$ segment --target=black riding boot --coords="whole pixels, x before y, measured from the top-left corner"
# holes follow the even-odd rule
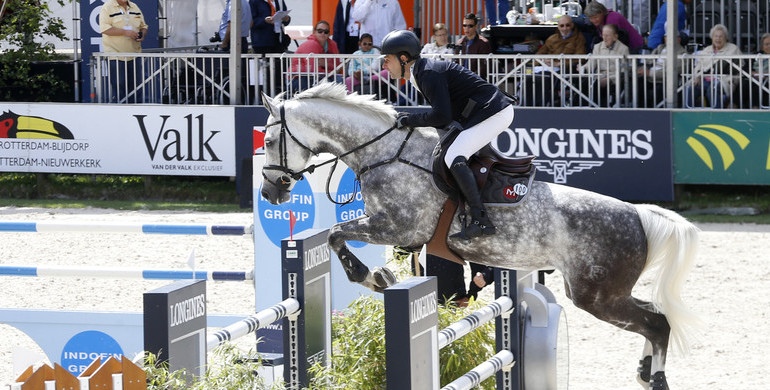
[[[485,235],[491,235],[495,234],[496,230],[489,219],[485,208],[481,200],[481,196],[473,173],[467,162],[466,158],[459,156],[453,162],[450,170],[458,186],[470,208],[471,221],[464,228],[460,233],[451,236],[455,238],[463,238],[468,239]]]

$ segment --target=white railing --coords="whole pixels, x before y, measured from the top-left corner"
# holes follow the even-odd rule
[[[746,55],[713,57],[687,54],[678,56],[676,70],[680,73],[670,76],[665,73],[665,55],[602,56],[582,55],[445,55],[440,58],[456,62],[471,69],[504,91],[519,98],[519,105],[533,107],[664,108],[668,99],[665,83],[668,77],[676,77],[676,107],[745,108],[769,108],[770,82],[766,64],[770,59],[770,55]],[[92,64],[94,102],[190,104],[230,104],[229,55],[224,53],[146,53],[120,56],[97,53]],[[280,54],[263,56],[245,53],[242,58],[241,101],[246,105],[261,104],[261,92],[273,97],[282,94],[289,97],[323,80],[345,83],[351,92],[373,95],[399,106],[417,106],[425,103],[410,84],[392,78],[377,65],[378,56]],[[349,69],[351,61],[371,60],[375,66],[359,80],[354,81]]]

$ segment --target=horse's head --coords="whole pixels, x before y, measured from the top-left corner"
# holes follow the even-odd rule
[[[302,179],[305,168],[314,152],[307,146],[297,139],[288,126],[285,111],[285,103],[278,99],[274,100],[263,94],[263,101],[270,115],[267,120],[264,144],[265,152],[265,164],[262,170],[263,182],[261,195],[272,204],[279,204],[287,202],[290,198],[290,192],[297,181]],[[296,126],[302,126],[298,122]]]

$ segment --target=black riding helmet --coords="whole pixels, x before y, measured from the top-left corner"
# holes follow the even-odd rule
[[[404,30],[395,30],[386,35],[381,44],[381,53],[384,55],[392,54],[399,58],[402,72],[402,78],[405,73],[405,66],[407,62],[418,59],[420,56],[421,47],[419,39],[412,31]],[[407,57],[407,61],[401,61],[400,57],[402,54]]]

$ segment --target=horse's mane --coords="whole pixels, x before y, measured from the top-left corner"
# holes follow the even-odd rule
[[[348,94],[346,88],[343,84],[326,82],[323,82],[294,96],[293,100],[320,99],[331,101],[346,106],[350,109],[359,111],[368,116],[375,116],[384,121],[391,122],[395,119],[396,112],[394,108],[383,100],[374,100],[374,95],[360,95],[357,93]]]

